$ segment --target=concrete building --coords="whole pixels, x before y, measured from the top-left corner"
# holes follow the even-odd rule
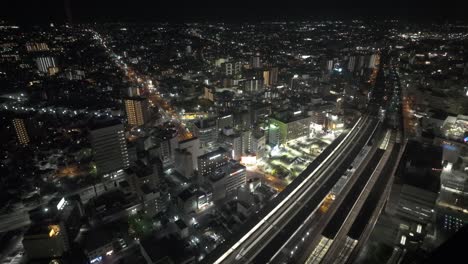
[[[222,167],[226,165],[229,159],[230,155],[227,151],[222,148],[218,148],[217,150],[207,153],[198,157],[198,169],[199,183],[202,184],[205,178],[210,175],[222,172]]]
[[[217,119],[217,126],[219,131],[221,131],[226,127],[233,127],[234,125],[234,118],[233,114],[226,114],[224,115],[220,115]]]
[[[30,141],[29,135],[25,125],[25,123],[24,119],[16,118],[13,119],[13,124],[16,134],[17,139],[19,144],[24,145],[28,145]]]
[[[279,114],[274,118],[270,118],[270,129],[275,133],[278,128],[280,137],[279,140],[281,144],[286,144],[290,140],[296,139],[300,137],[307,136],[310,134],[310,126],[312,122],[312,117],[305,115],[300,111],[298,111],[293,113]],[[273,134],[273,138],[271,137],[269,138],[274,140],[273,143],[277,143],[275,141],[276,134]]]
[[[194,136],[196,136],[200,141],[200,147],[203,148],[208,148],[208,149],[212,148],[216,145],[218,137],[218,130],[216,122],[216,119],[203,119],[195,122],[193,126],[193,130]]]
[[[194,169],[192,155],[187,149],[176,149],[175,152],[175,170],[183,176],[188,179],[192,177],[194,172]]]
[[[128,168],[130,164],[126,141],[124,133],[124,126],[118,121],[109,121],[111,122],[95,123],[90,132],[91,140],[91,144],[94,154],[94,159],[98,175],[102,175],[106,179],[118,177],[118,174],[122,174],[124,169]]]
[[[49,68],[53,68],[57,67],[57,63],[55,58],[53,57],[39,57],[34,61],[36,61],[36,65],[39,71],[43,73],[49,73]]]
[[[191,155],[192,161],[192,165],[193,169],[197,171],[198,169],[198,158],[201,154],[200,147],[200,140],[196,137],[194,137],[183,141],[178,142],[178,149],[180,150],[184,150],[190,153]]]
[[[129,125],[136,126],[141,126],[145,124],[149,121],[150,117],[149,107],[148,100],[147,98],[136,97],[132,98],[128,98],[124,100],[127,117],[127,121]]]
[[[433,221],[435,204],[437,198],[437,194],[423,189],[404,184],[400,190],[400,194],[398,198],[398,205],[396,209],[396,216],[400,218],[420,223],[425,224],[429,223]]]
[[[219,171],[206,176],[204,180],[205,185],[209,186],[209,188],[212,192],[213,196],[213,200],[217,200],[222,199],[231,194],[235,194],[235,191],[240,187],[246,185],[246,168],[242,165],[237,162],[231,161],[221,167]]]

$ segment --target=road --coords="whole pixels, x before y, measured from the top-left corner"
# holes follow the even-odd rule
[[[188,130],[178,114],[170,104],[167,100],[164,100],[156,88],[150,88],[150,83],[158,83],[158,82],[145,75],[140,73],[133,69],[110,49],[107,44],[104,38],[97,32],[93,30],[89,30],[94,34],[94,36],[105,49],[111,59],[116,65],[119,68],[123,71],[128,79],[132,82],[135,87],[144,87],[144,93],[148,94],[148,98],[150,102],[153,106],[157,106],[159,110],[165,119],[172,122],[176,127],[178,137],[180,141],[192,138],[193,137],[192,133]]]

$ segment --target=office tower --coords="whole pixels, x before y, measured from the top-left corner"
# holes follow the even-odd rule
[[[198,157],[198,167],[199,183],[203,182],[203,178],[211,174],[219,173],[222,166],[226,165],[228,161],[230,156],[228,152],[222,148],[218,148],[217,150],[212,151]]]
[[[16,135],[18,142],[22,145],[26,145],[28,144],[30,140],[29,137],[25,124],[24,119],[16,118],[14,119],[13,120],[13,124],[15,129]]]
[[[281,136],[279,125],[278,127],[275,123],[270,123],[268,130],[268,144],[275,146],[280,144],[280,140]]]
[[[241,135],[237,134],[232,131],[232,129],[225,129],[225,132],[228,132],[227,133],[223,133],[220,139],[223,143],[224,146],[229,150],[231,154],[230,157],[235,160],[240,160],[240,159],[242,155],[242,139]]]
[[[40,57],[36,58],[36,64],[39,71],[43,73],[49,73],[49,68],[57,67],[55,58],[53,57]]]
[[[129,99],[125,99],[125,107],[127,115],[127,121],[129,125],[136,126],[141,126],[147,123],[149,119],[150,114],[149,112],[148,99],[146,98],[127,98]]]
[[[251,68],[257,69],[262,67],[260,59],[260,55],[259,53],[255,53],[257,54],[251,58],[250,62]]]
[[[245,130],[241,132],[242,138],[242,155],[244,155],[252,153],[252,131],[250,130]]]
[[[216,121],[216,119],[203,119],[195,122],[193,128],[193,132],[195,136],[199,138],[201,148],[209,148],[213,147],[216,143],[218,138],[218,131]]]
[[[96,166],[97,173],[105,178],[114,178],[118,176],[118,174],[122,173],[124,169],[128,168],[130,163],[124,131],[123,125],[118,120],[94,124],[90,132],[92,148],[94,152],[94,159]]]
[[[221,165],[217,171],[204,177],[204,185],[208,187],[209,190],[211,190],[213,200],[217,200],[222,199],[231,194],[235,194],[238,188],[246,184],[246,167],[242,165],[236,161],[230,161],[225,164]]]

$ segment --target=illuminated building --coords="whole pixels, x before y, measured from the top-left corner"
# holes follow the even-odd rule
[[[468,131],[468,116],[463,115],[462,115],[455,116],[448,116],[443,123],[442,128],[442,132],[446,138],[454,140],[461,142],[463,142],[465,137],[465,132]]]
[[[228,114],[226,115],[222,115],[218,117],[217,122],[218,129],[220,132],[223,128],[228,127],[233,127],[234,123],[234,118],[232,114]]]
[[[244,82],[244,89],[246,92],[255,93],[261,92],[263,89],[263,79],[258,79],[255,77],[251,78],[253,79],[249,79]]]
[[[308,136],[310,133],[310,126],[312,122],[312,118],[303,114],[301,111],[297,111],[293,113],[280,114],[275,118],[270,118],[270,128],[273,132],[279,129],[280,138],[279,139],[280,143],[285,144],[287,141],[299,138],[299,137]],[[273,140],[275,142],[274,137]]]
[[[205,186],[208,186],[208,189],[212,191],[213,200],[217,200],[222,199],[236,191],[240,187],[246,185],[246,167],[235,161],[231,161],[224,164],[220,165],[216,171],[210,174],[205,176],[203,180]]]
[[[273,123],[272,122],[269,126],[268,131],[268,144],[269,144],[273,146],[279,145],[280,143],[281,136],[280,127]]]
[[[94,159],[98,175],[102,175],[106,178],[114,178],[123,173],[123,169],[128,168],[130,164],[126,141],[124,133],[124,127],[119,121],[113,121],[112,122],[100,124],[96,124],[90,132],[92,148],[94,152]]]
[[[215,145],[218,138],[218,130],[216,122],[216,119],[203,119],[195,122],[193,128],[193,132],[195,136],[199,138],[201,148],[211,148]]]
[[[47,70],[49,76],[52,76],[58,73],[59,72],[59,68],[57,67],[49,67]]]
[[[226,165],[229,159],[229,152],[221,148],[218,148],[217,150],[207,153],[198,157],[198,169],[199,183],[203,182],[204,178],[212,174],[221,173],[221,168]]]
[[[14,120],[13,118],[13,123],[15,130],[18,142],[22,145],[27,145],[29,142],[30,141],[28,133],[25,126],[24,119],[15,118]]]
[[[149,111],[148,100],[145,98],[127,98],[129,99],[125,99],[125,106],[127,117],[127,121],[129,125],[137,126],[141,126],[147,123],[149,119]]]
[[[223,64],[224,68],[224,70],[225,74],[229,76],[234,75],[236,75],[240,73],[241,71],[241,66],[242,66],[241,62],[227,62]]]
[[[269,86],[271,85],[270,80],[270,71],[266,70],[264,71],[263,72],[263,76],[264,84],[265,86]]]
[[[210,101],[214,102],[215,98],[215,94],[216,92],[214,88],[210,88],[206,87],[204,89],[204,93],[203,98]]]
[[[246,178],[247,174],[245,166],[244,166],[237,162],[230,162],[223,166],[220,170],[213,173],[206,177],[205,182],[210,188],[213,194],[213,200],[217,200],[221,199],[225,197],[230,193],[234,192],[240,187],[246,184]]]
[[[26,43],[26,50],[29,52],[47,51],[50,49],[46,43]]]
[[[43,73],[49,73],[49,68],[53,67],[57,67],[56,61],[54,57],[40,57],[36,59],[36,64],[39,71]]]
[[[232,134],[234,135],[224,136],[223,136],[222,140],[227,147],[231,150],[231,158],[235,160],[240,160],[240,159],[242,155],[242,137],[238,134]]]
[[[278,80],[278,68],[276,67],[274,67],[269,70],[269,83],[270,85],[274,85],[277,84]]]
[[[255,68],[261,68],[262,66],[260,58],[260,54],[259,53],[255,53],[257,54],[251,58],[250,63],[251,68],[257,69]]]

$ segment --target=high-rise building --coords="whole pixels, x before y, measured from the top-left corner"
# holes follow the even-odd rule
[[[36,58],[36,64],[39,71],[43,73],[49,73],[49,68],[57,67],[56,61],[54,57],[40,57]]]
[[[122,173],[124,169],[128,168],[130,164],[126,141],[124,133],[124,126],[118,121],[115,120],[98,124],[95,124],[90,132],[92,148],[94,152],[94,159],[98,175],[101,175],[105,178],[115,178],[117,174]]]
[[[216,119],[203,119],[195,122],[193,128],[193,132],[195,136],[199,138],[201,148],[211,148],[216,144],[218,137],[218,130],[216,122]]]
[[[235,160],[240,160],[240,159],[242,155],[242,139],[240,135],[238,134],[233,134],[229,135],[223,135],[222,137],[222,141],[223,141],[225,146],[230,150],[231,150],[231,158]]]
[[[268,70],[264,70],[263,72],[263,76],[264,84],[265,86],[269,86],[271,85],[270,80],[270,71]]]
[[[225,75],[229,75],[227,76],[239,74],[241,71],[242,63],[240,62],[227,62],[223,64],[224,70]]]
[[[262,67],[261,61],[260,59],[260,55],[259,53],[255,53],[257,54],[251,58],[250,63],[251,68],[257,69]]]
[[[262,79],[258,79],[254,77],[253,79],[249,79],[244,82],[244,88],[246,92],[254,93],[261,92],[263,89],[263,81]]]
[[[225,198],[228,195],[233,193],[240,187],[246,184],[246,167],[235,161],[230,161],[225,164],[221,165],[217,171],[205,176],[203,181],[206,186],[208,186],[212,193],[213,200],[217,200]]]
[[[13,120],[13,124],[15,129],[16,135],[18,142],[22,145],[26,145],[28,144],[30,140],[29,137],[25,124],[24,119],[16,118],[14,119]]]
[[[272,67],[274,68],[270,68],[263,70],[262,74],[263,80],[263,84],[266,86],[271,86],[276,84],[277,83],[278,75],[278,68],[276,67]]]
[[[227,127],[233,127],[234,123],[234,118],[232,114],[223,114],[225,115],[220,115],[217,120],[218,126],[218,130],[220,131]]]
[[[226,165],[228,161],[230,156],[228,152],[222,148],[218,148],[217,150],[207,153],[198,157],[198,168],[199,182],[203,182],[203,178],[214,173],[219,173],[222,166]]]
[[[127,98],[129,99],[125,99],[125,105],[127,116],[127,121],[129,125],[137,126],[141,126],[147,123],[149,119],[150,114],[149,112],[148,99],[146,98]]]

